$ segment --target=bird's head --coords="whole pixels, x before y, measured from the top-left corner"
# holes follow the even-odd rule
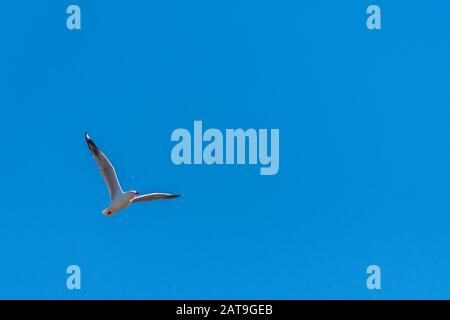
[[[134,190],[130,190],[130,191],[127,192],[134,195],[139,195],[140,193]]]

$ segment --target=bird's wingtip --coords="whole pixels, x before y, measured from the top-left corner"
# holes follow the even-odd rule
[[[96,149],[97,149],[97,147],[86,131],[85,134],[85,138],[86,142],[91,150],[93,149],[91,148]]]
[[[93,142],[91,138],[87,132],[85,132],[85,139],[88,144],[93,144]]]

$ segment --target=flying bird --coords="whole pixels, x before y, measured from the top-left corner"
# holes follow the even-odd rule
[[[105,155],[95,144],[88,134],[85,132],[85,138],[89,148],[98,166],[109,191],[110,199],[111,201],[109,206],[101,212],[105,215],[110,216],[136,202],[145,202],[157,200],[170,199],[179,197],[181,195],[177,195],[165,193],[151,193],[138,196],[139,192],[132,190],[124,192],[121,187],[114,168],[111,163]]]

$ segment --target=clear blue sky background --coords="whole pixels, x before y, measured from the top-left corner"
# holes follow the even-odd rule
[[[382,7],[382,31],[368,31],[365,24],[368,1],[74,1],[82,10],[82,31],[68,31],[65,24],[68,1],[5,1],[0,8],[0,143],[3,151],[0,158],[0,298],[214,299],[218,298],[293,299],[340,298],[345,299],[450,298],[450,26],[448,2],[374,1]],[[260,176],[257,166],[175,166],[170,159],[172,130],[184,127],[192,130],[193,120],[202,120],[205,128],[280,128],[280,173],[275,176]],[[143,192],[164,191],[184,194],[183,199],[135,205],[109,219],[100,213],[108,204],[108,194],[82,135],[86,129],[115,165],[124,188]],[[382,269],[382,291],[369,291],[366,287],[366,266],[377,263]],[[66,266],[77,263],[82,269],[82,291],[66,290]]]

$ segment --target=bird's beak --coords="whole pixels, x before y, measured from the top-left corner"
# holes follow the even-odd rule
[[[136,195],[139,195],[141,193],[139,192],[135,192]]]

